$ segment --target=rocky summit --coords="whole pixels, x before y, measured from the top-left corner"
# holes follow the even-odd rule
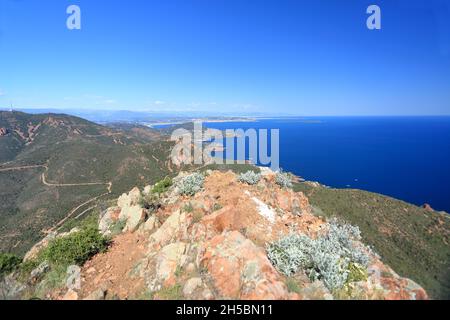
[[[166,179],[142,190],[135,188],[122,195],[95,219],[95,232],[88,235],[99,249],[83,256],[87,251],[77,249],[73,258],[63,262],[70,250],[61,255],[57,246],[66,240],[66,245],[80,233],[86,232],[92,227],[80,226],[66,233],[53,233],[34,246],[26,256],[29,263],[28,269],[16,271],[4,277],[0,293],[7,298],[29,298],[78,300],[117,299],[272,299],[289,300],[334,299],[429,299],[425,290],[413,281],[399,275],[381,260],[380,256],[364,242],[358,228],[337,220],[316,215],[304,193],[294,191],[287,185],[280,184],[279,173],[264,170],[249,179],[237,173],[208,170],[194,173],[182,172],[172,179]],[[64,280],[57,285],[49,284],[49,272]]]

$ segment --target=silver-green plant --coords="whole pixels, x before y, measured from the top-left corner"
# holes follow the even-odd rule
[[[250,185],[254,185],[258,183],[259,182],[261,178],[261,174],[260,173],[256,173],[253,171],[248,171],[244,173],[241,173],[238,178],[239,181]]]
[[[205,179],[203,174],[199,173],[194,173],[188,176],[187,176],[180,181],[177,185],[179,193],[179,194],[184,195],[192,196],[194,195],[203,188],[204,181]]]
[[[290,234],[267,246],[267,251],[268,257],[272,263],[279,271],[287,276],[291,276],[301,270],[304,270],[311,280],[322,280],[330,290],[334,290],[342,288],[347,282],[350,264],[356,264],[366,269],[369,262],[368,249],[358,241],[361,239],[359,228],[345,224],[340,224],[335,220],[331,220],[327,225],[328,232],[319,236],[315,239],[312,239],[303,234]]]
[[[292,188],[292,180],[290,174],[282,172],[283,171],[278,171],[276,174],[275,181],[277,184],[283,188]]]

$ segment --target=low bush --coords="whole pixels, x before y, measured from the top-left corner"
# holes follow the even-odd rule
[[[278,185],[283,188],[292,188],[293,184],[292,183],[291,175],[290,174],[280,171],[276,173],[276,177],[275,180]]]
[[[108,245],[108,239],[101,235],[96,227],[88,226],[80,231],[61,238],[54,239],[49,244],[40,254],[40,260],[46,260],[53,265],[58,265],[67,266],[73,264],[81,265],[97,253],[105,251]]]
[[[194,173],[188,176],[187,176],[180,181],[177,186],[179,189],[179,193],[182,195],[192,196],[194,195],[203,188],[204,181],[205,179],[202,173]]]
[[[348,269],[349,273],[347,279],[347,283],[362,281],[366,281],[368,277],[368,273],[366,268],[356,263],[351,263],[348,265]]]
[[[259,182],[261,178],[261,174],[257,173],[256,173],[253,171],[248,171],[244,173],[243,173],[238,176],[238,180],[241,182],[246,183],[250,185],[254,185],[258,183]]]
[[[181,300],[183,297],[182,287],[179,283],[169,287],[165,287],[158,291],[154,293],[153,292],[153,297],[157,297],[157,299],[166,300]]]
[[[167,177],[162,180],[156,183],[151,190],[152,193],[157,194],[161,194],[165,192],[172,186],[173,182],[171,178],[169,177]]]
[[[328,232],[313,239],[301,234],[290,234],[267,246],[268,257],[272,263],[279,271],[287,276],[291,276],[301,270],[304,270],[311,280],[322,280],[327,287],[332,291],[341,288],[350,281],[359,281],[362,277],[363,272],[367,267],[369,261],[369,257],[366,253],[367,249],[359,241],[361,238],[359,228],[344,224],[339,224],[336,220],[332,220],[328,225]]]
[[[6,253],[0,253],[0,277],[12,272],[19,266],[22,260],[18,257],[12,254]]]

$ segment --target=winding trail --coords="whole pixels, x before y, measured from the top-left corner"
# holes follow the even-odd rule
[[[16,171],[39,168],[45,168],[45,171],[41,175],[41,182],[45,185],[51,187],[75,187],[84,186],[103,185],[107,186],[107,192],[92,198],[86,201],[72,209],[66,216],[51,228],[42,231],[47,234],[53,231],[60,229],[65,222],[75,214],[78,210],[95,201],[102,197],[112,193],[112,182],[99,182],[77,183],[73,183],[65,184],[48,182],[45,175],[49,169],[48,164],[42,164],[40,165],[35,165],[21,166],[6,168],[0,168],[0,172]],[[75,217],[77,219],[87,212],[91,210],[97,206],[92,206]]]
[[[61,220],[51,228],[44,231],[44,233],[49,233],[60,229],[65,222],[70,218],[81,208],[94,201],[95,201],[100,198],[109,194],[109,192],[107,192],[100,195],[90,199],[86,201],[74,208]],[[77,218],[88,211],[90,210],[88,209],[87,209],[77,216]],[[95,209],[95,206],[91,207]]]
[[[27,166],[22,166],[6,168],[0,168],[0,172],[14,171],[18,171],[23,170],[37,168],[43,168],[41,167],[47,168],[47,166],[45,165],[31,165]]]
[[[56,187],[66,187],[83,186],[102,185],[106,185],[110,186],[111,184],[111,182],[106,183],[104,182],[98,182],[84,183],[80,183],[62,184],[49,182],[46,180],[45,173],[46,172],[48,171],[48,167],[46,167],[46,171],[42,173],[41,178],[42,183],[47,186]],[[108,187],[108,191],[110,188],[111,187]]]
[[[107,192],[92,198],[86,201],[74,208],[61,220],[51,228],[43,231],[47,233],[60,229],[65,222],[70,218],[80,209],[104,196],[110,194],[112,189],[112,183],[111,181],[107,183],[103,182],[81,183],[65,184],[51,183],[46,180],[45,174],[48,170],[48,166],[45,166],[46,168],[45,172],[42,173],[41,178],[42,183],[47,186],[56,187],[75,187],[82,186],[103,185],[107,185]],[[80,217],[91,209],[96,207],[94,206],[85,210],[80,214],[76,216],[76,219]]]

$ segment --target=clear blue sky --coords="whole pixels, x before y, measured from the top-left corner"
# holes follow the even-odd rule
[[[11,100],[15,107],[152,110],[163,111],[192,110],[282,113],[302,115],[385,115],[450,114],[450,2],[445,0],[402,1],[398,0],[297,0],[293,1],[245,0],[160,0],[156,1],[142,0],[0,0],[0,106],[7,107]],[[379,32],[366,29],[366,8],[371,4],[380,5],[382,12],[382,28]],[[80,5],[82,13],[82,30],[69,31],[66,27],[66,8],[71,4]]]

